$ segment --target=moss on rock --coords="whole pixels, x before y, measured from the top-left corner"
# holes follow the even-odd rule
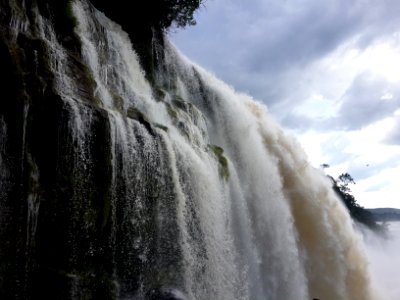
[[[224,152],[223,148],[220,147],[215,145],[208,145],[208,147],[212,150],[214,154],[217,158],[219,163],[219,173],[222,178],[226,181],[228,181],[230,174],[229,170],[228,161],[224,154]]]
[[[158,123],[153,124],[156,125],[154,126],[168,133],[169,129],[168,127]]]

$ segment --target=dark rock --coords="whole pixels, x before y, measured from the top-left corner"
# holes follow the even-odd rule
[[[176,289],[172,288],[161,288],[157,289],[154,289],[149,292],[147,298],[149,300],[187,300],[186,296],[180,291]]]

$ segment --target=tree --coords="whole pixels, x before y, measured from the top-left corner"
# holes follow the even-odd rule
[[[156,10],[159,12],[158,17],[155,23],[157,25],[161,28],[165,29],[169,28],[173,23],[178,27],[184,27],[188,25],[194,25],[197,23],[194,19],[194,13],[199,7],[202,1],[203,0],[165,0],[161,1],[159,0],[153,2],[158,3],[160,10]]]
[[[126,0],[92,0],[93,5],[119,24],[121,24],[124,29],[130,32],[135,31],[139,25],[142,31],[145,28],[151,28],[166,31],[172,24],[178,27],[182,27],[195,24],[194,13],[200,6],[203,0],[145,0],[131,1],[133,5],[128,6]]]
[[[350,192],[349,184],[355,184],[355,182],[351,175],[348,173],[343,173],[338,177],[337,181],[341,190],[344,192]]]
[[[328,176],[332,181],[333,185],[333,189],[339,198],[345,205],[348,210],[351,217],[355,220],[365,225],[371,229],[375,231],[384,231],[384,228],[377,223],[373,215],[373,214],[357,203],[355,197],[351,193],[350,184],[355,184],[355,181],[349,173],[342,173],[336,180],[332,177]]]

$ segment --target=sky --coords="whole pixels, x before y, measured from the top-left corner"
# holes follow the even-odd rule
[[[400,1],[394,0],[205,0],[196,15],[197,25],[171,31],[169,36],[182,53],[232,86],[238,91],[247,93],[267,105],[270,114],[291,134],[295,135],[305,150],[312,165],[318,168],[322,164],[330,165],[323,171],[336,178],[342,173],[347,172],[355,179],[356,184],[350,187],[359,204],[367,208],[382,207],[400,207],[400,5]]]

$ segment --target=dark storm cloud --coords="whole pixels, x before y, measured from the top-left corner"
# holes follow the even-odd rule
[[[290,98],[291,94],[302,85],[301,72],[309,65],[334,50],[345,41],[357,37],[359,47],[366,47],[374,40],[392,32],[396,28],[400,28],[400,24],[397,12],[400,8],[400,0],[333,0],[329,1],[311,0],[284,1],[270,0],[255,0],[251,1],[237,0],[209,0],[197,17],[198,25],[179,33],[173,37],[179,47],[194,60],[239,90],[246,92],[263,101],[271,107]]]
[[[311,6],[306,5],[291,12],[288,12],[286,22],[281,24],[275,24],[273,19],[265,24],[267,35],[263,32],[264,36],[260,36],[254,41],[255,51],[248,52],[245,59],[249,61],[250,70],[258,72],[266,68],[274,72],[279,71],[279,72],[296,67],[304,66],[335,49],[344,40],[359,30],[361,26],[364,22],[365,16],[360,9],[354,7],[347,1],[339,1],[327,5],[323,2],[315,3]]]

